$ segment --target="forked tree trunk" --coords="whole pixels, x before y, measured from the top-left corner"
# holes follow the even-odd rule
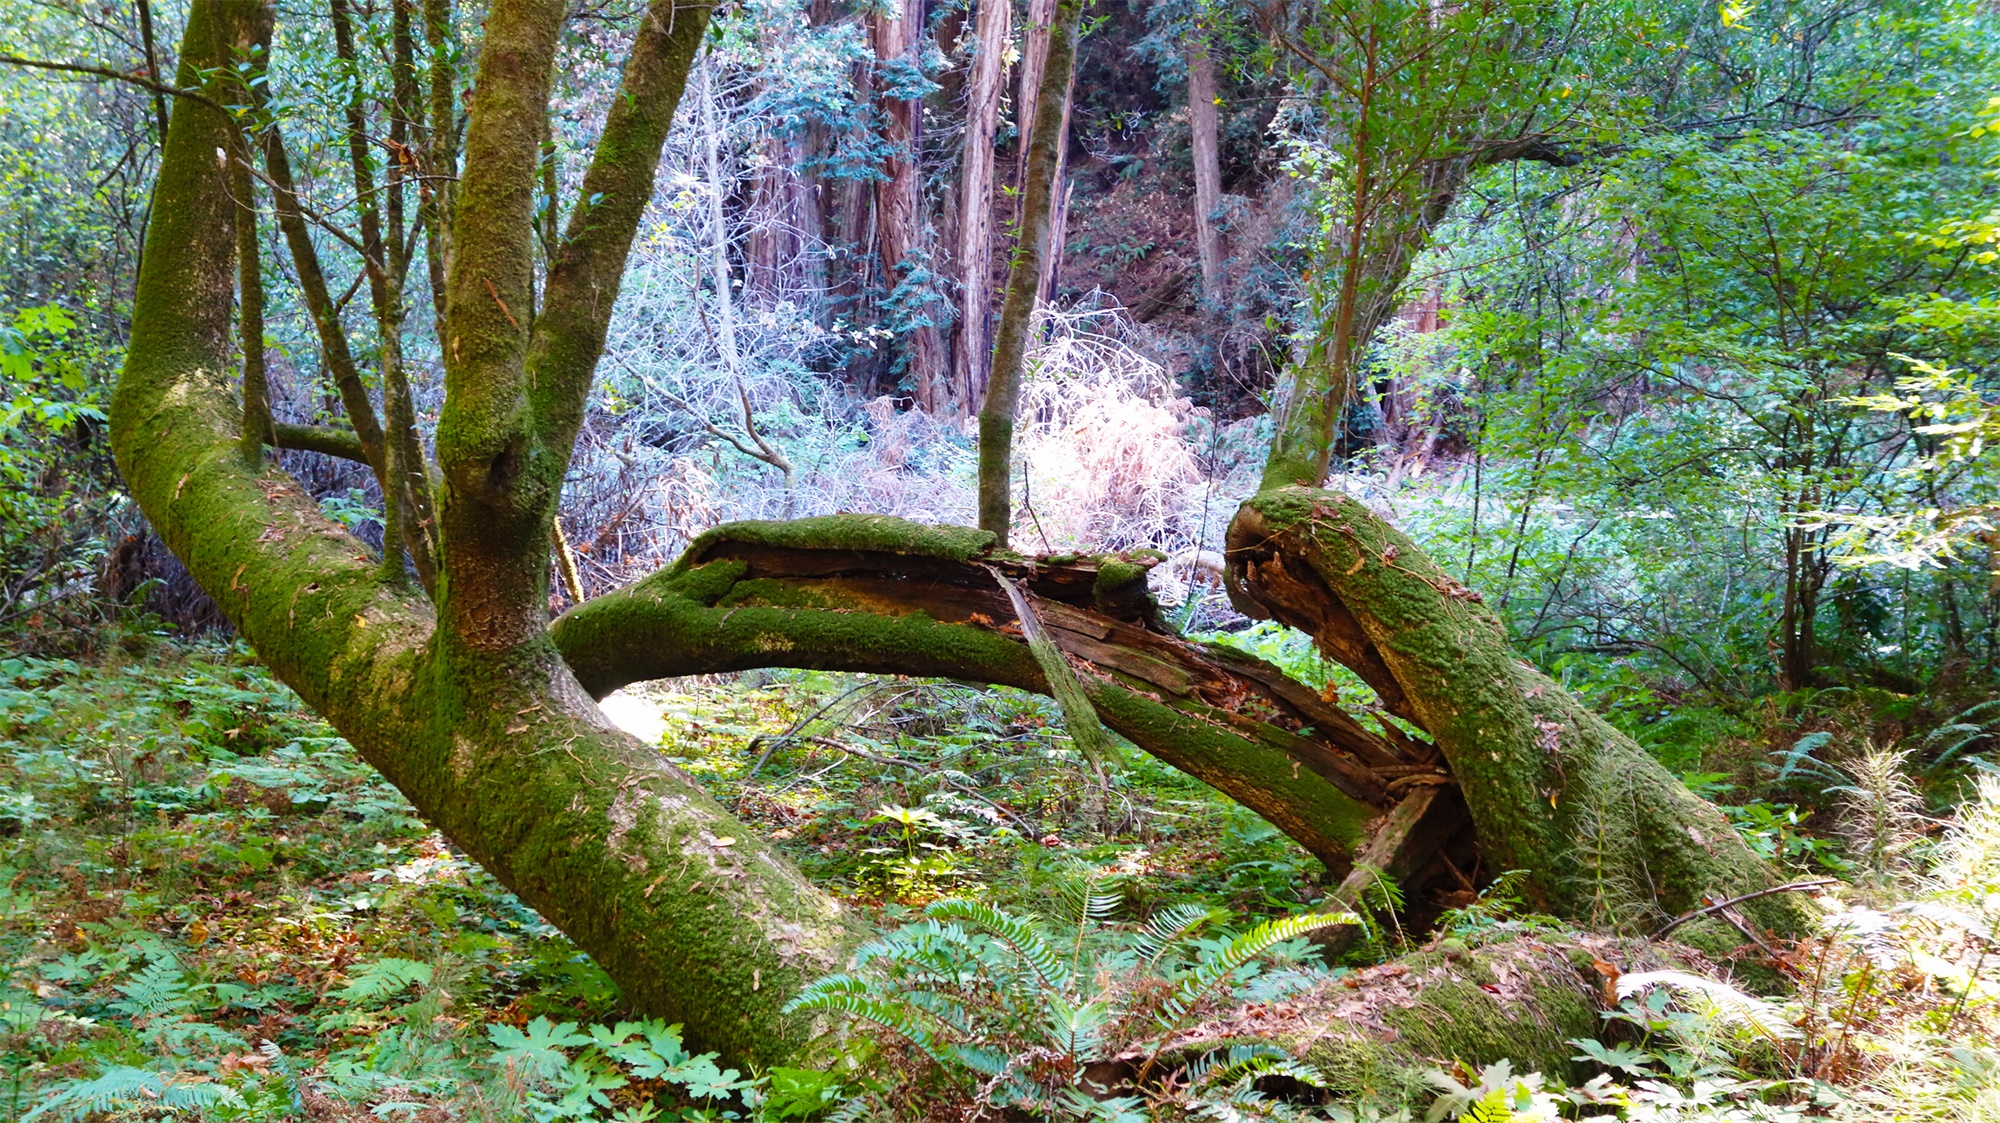
[[[643,18],[624,86],[605,124],[605,144],[581,191],[594,205],[573,220],[552,274],[533,344],[512,310],[528,308],[534,171],[562,3],[495,4],[487,23],[457,213],[446,352],[448,400],[440,429],[444,539],[438,606],[383,574],[365,549],[275,466],[245,464],[231,379],[236,216],[226,170],[213,156],[230,145],[230,122],[202,103],[184,99],[172,116],[136,298],[131,346],[110,408],[113,445],[126,482],[152,524],[277,675],[323,715],[442,832],[575,941],[617,979],[632,1007],[685,1023],[691,1038],[743,1060],[788,1058],[812,1028],[777,1012],[801,983],[840,965],[858,932],[847,913],[720,808],[692,779],[607,722],[558,656],[545,633],[549,528],[594,353],[639,216],[652,194],[654,167],[709,10],[661,0]],[[227,102],[232,46],[244,32],[268,42],[268,9],[245,0],[192,4],[177,82]]]

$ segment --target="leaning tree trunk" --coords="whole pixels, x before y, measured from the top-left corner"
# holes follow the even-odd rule
[[[529,306],[533,173],[562,3],[496,4],[488,20],[455,220],[445,416],[440,425],[443,542],[439,608],[382,573],[373,557],[276,466],[244,462],[231,377],[236,209],[217,152],[230,148],[231,123],[204,103],[184,98],[172,116],[135,303],[132,339],[110,412],[119,468],[150,521],[265,661],[451,839],[588,952],[618,981],[632,1007],[685,1023],[691,1038],[740,1060],[779,1061],[811,1030],[778,1010],[802,982],[840,966],[858,933],[849,915],[720,808],[692,779],[608,723],[559,657],[544,632],[549,526],[582,394],[565,397],[593,362],[633,230],[652,192],[654,167],[709,9],[658,0],[646,16],[605,128],[605,145],[581,192],[596,203],[572,225],[550,279],[532,360],[518,313]],[[191,5],[178,82],[226,102],[232,56],[269,36],[269,9],[246,0]]]

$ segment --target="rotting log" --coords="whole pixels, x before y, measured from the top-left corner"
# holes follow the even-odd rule
[[[1570,1038],[1596,1038],[1604,1029],[1600,1012],[1616,1002],[1611,988],[1620,971],[1686,966],[1686,948],[1573,934],[1564,936],[1518,937],[1484,945],[1445,939],[1385,964],[1356,971],[1277,1001],[1217,1011],[1167,1043],[1162,1055],[1185,1063],[1245,1043],[1274,1044],[1315,1066],[1329,1082],[1327,1090],[1344,1103],[1358,1100],[1389,1108],[1427,1104],[1438,1092],[1429,1075],[1509,1061],[1517,1073],[1540,1071],[1554,1080],[1579,1082],[1587,1077],[1574,1060]],[[1122,1071],[1107,1064],[1099,1072],[1115,1085]],[[1136,1056],[1120,1057],[1126,1071],[1136,1069]]]
[[[1070,658],[1100,719],[1137,746],[1251,807],[1341,876],[1369,830],[1415,786],[1450,783],[1426,745],[1382,737],[1261,659],[1225,647],[1189,642],[1160,630],[1144,580],[1154,557],[1027,557],[999,549],[992,533],[966,528],[924,526],[889,517],[851,515],[777,523],[731,523],[701,536],[673,566],[566,613],[552,624],[551,637],[585,688],[598,697],[633,681],[772,666],[962,678],[1046,693],[1049,685],[1023,640],[1009,599],[986,567],[999,571],[1024,590],[1054,643]]]

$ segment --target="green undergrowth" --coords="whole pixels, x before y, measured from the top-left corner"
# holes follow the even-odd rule
[[[659,723],[637,730],[710,787],[734,812],[778,840],[818,883],[859,902],[882,907],[890,919],[940,896],[969,893],[1001,903],[1034,907],[1057,872],[1080,866],[1118,870],[1127,906],[1142,915],[1180,901],[1196,900],[1247,915],[1283,915],[1320,901],[1328,886],[1324,867],[1256,815],[1129,745],[1118,746],[1103,801],[1090,795],[1096,777],[1066,734],[1053,701],[1019,691],[887,677],[776,672],[641,687],[630,698]]]
[[[675,1051],[673,1027],[629,1020],[612,981],[570,943],[422,823],[402,797],[240,647],[165,642],[140,633],[110,637],[92,660],[0,658],[0,1119],[92,1119],[147,1112],[221,1118],[449,1114],[424,1118],[617,1117],[730,1111],[782,1119],[787,1102],[803,1113],[825,1080],[806,1073],[737,1074]],[[1190,901],[1245,914],[1291,914],[1318,898],[1324,870],[1266,824],[1170,769],[1128,750],[1105,808],[1087,815],[1079,796],[1084,769],[1048,703],[1028,695],[886,679],[792,675],[687,682],[649,694],[665,733],[660,746],[831,888],[890,923],[948,892],[1026,907],[1077,868],[1115,869],[1127,916]]]
[[[800,1002],[841,1031],[831,1066],[742,1073],[688,1048],[675,1027],[634,1017],[592,961],[425,826],[396,792],[240,648],[120,633],[82,660],[0,658],[0,1119],[595,1119],[1236,1118],[1612,1118],[1655,1120],[2000,1118],[2000,1058],[1989,1047],[2000,1008],[2000,783],[1942,827],[1945,780],[1984,754],[1981,714],[1858,756],[1855,713],[1828,702],[1767,720],[1749,781],[1792,805],[1745,800],[1737,826],[1780,862],[1841,877],[1826,937],[1777,950],[1792,991],[1753,999],[1690,951],[1691,975],[1653,970],[1681,953],[1612,942],[1527,913],[1511,874],[1424,935],[1400,928],[1392,882],[1364,903],[1365,933],[1334,963],[1305,939],[1327,911],[1325,871],[1274,829],[1203,786],[1123,746],[1102,799],[1049,701],[1017,692],[881,677],[783,673],[661,683],[612,701],[616,712],[884,933],[847,974],[815,983]],[[1287,635],[1262,630],[1232,639],[1363,706],[1351,683],[1313,673]],[[1691,777],[1718,790],[1738,778],[1719,771]]]

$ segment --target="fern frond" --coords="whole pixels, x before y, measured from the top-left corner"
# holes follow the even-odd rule
[[[1361,918],[1350,912],[1305,914],[1267,921],[1237,936],[1222,948],[1203,956],[1201,962],[1181,981],[1155,1018],[1168,1033],[1178,1029],[1189,1013],[1217,987],[1238,969],[1276,944],[1325,928],[1362,923]]]
[[[958,898],[937,901],[926,909],[926,916],[940,920],[956,920],[988,931],[1031,967],[1045,991],[1059,994],[1067,991],[1072,977],[1067,967],[1029,920],[984,903]]]
[[[1782,783],[1796,776],[1815,779],[1829,783],[1838,783],[1845,779],[1836,769],[1810,755],[1832,741],[1832,733],[1818,731],[1802,735],[1789,749],[1770,753],[1773,763],[1765,767],[1775,769],[1774,782]]]
[[[876,997],[866,990],[866,984],[859,980],[844,980],[848,985],[841,987],[822,987],[829,980],[823,979],[809,987],[782,1009],[786,1013],[823,1011],[846,1014],[873,1022],[905,1038],[942,1067],[950,1068],[946,1052],[940,1049],[934,1034],[922,1024],[908,1007]]]
[[[1215,916],[1214,910],[1205,906],[1186,903],[1162,910],[1147,923],[1137,942],[1137,951],[1147,968],[1153,968],[1168,951]]]
[[[1187,1073],[1189,1087],[1199,1087],[1229,1079],[1229,1071],[1256,1059],[1290,1059],[1290,1055],[1275,1045],[1258,1041],[1258,1043],[1233,1045],[1224,1050],[1207,1053],[1190,1062]]]
[[[106,1067],[95,1079],[73,1081],[58,1087],[54,1096],[22,1117],[22,1123],[28,1123],[49,1116],[69,1122],[124,1109],[187,1111],[226,1106],[242,1110],[246,1105],[240,1094],[228,1086],[176,1073],[165,1073],[122,1065]]]
[[[1617,989],[1621,998],[1632,996],[1652,986],[1661,985],[1680,993],[1700,995],[1722,1020],[1738,1022],[1773,1040],[1797,1039],[1802,1031],[1792,1025],[1777,1006],[1716,980],[1680,971],[1659,970],[1622,975],[1618,980]]]
[[[179,963],[170,956],[155,959],[134,975],[130,981],[115,987],[126,999],[112,1004],[112,1008],[127,1015],[152,1017],[186,1010],[193,1004]]]

